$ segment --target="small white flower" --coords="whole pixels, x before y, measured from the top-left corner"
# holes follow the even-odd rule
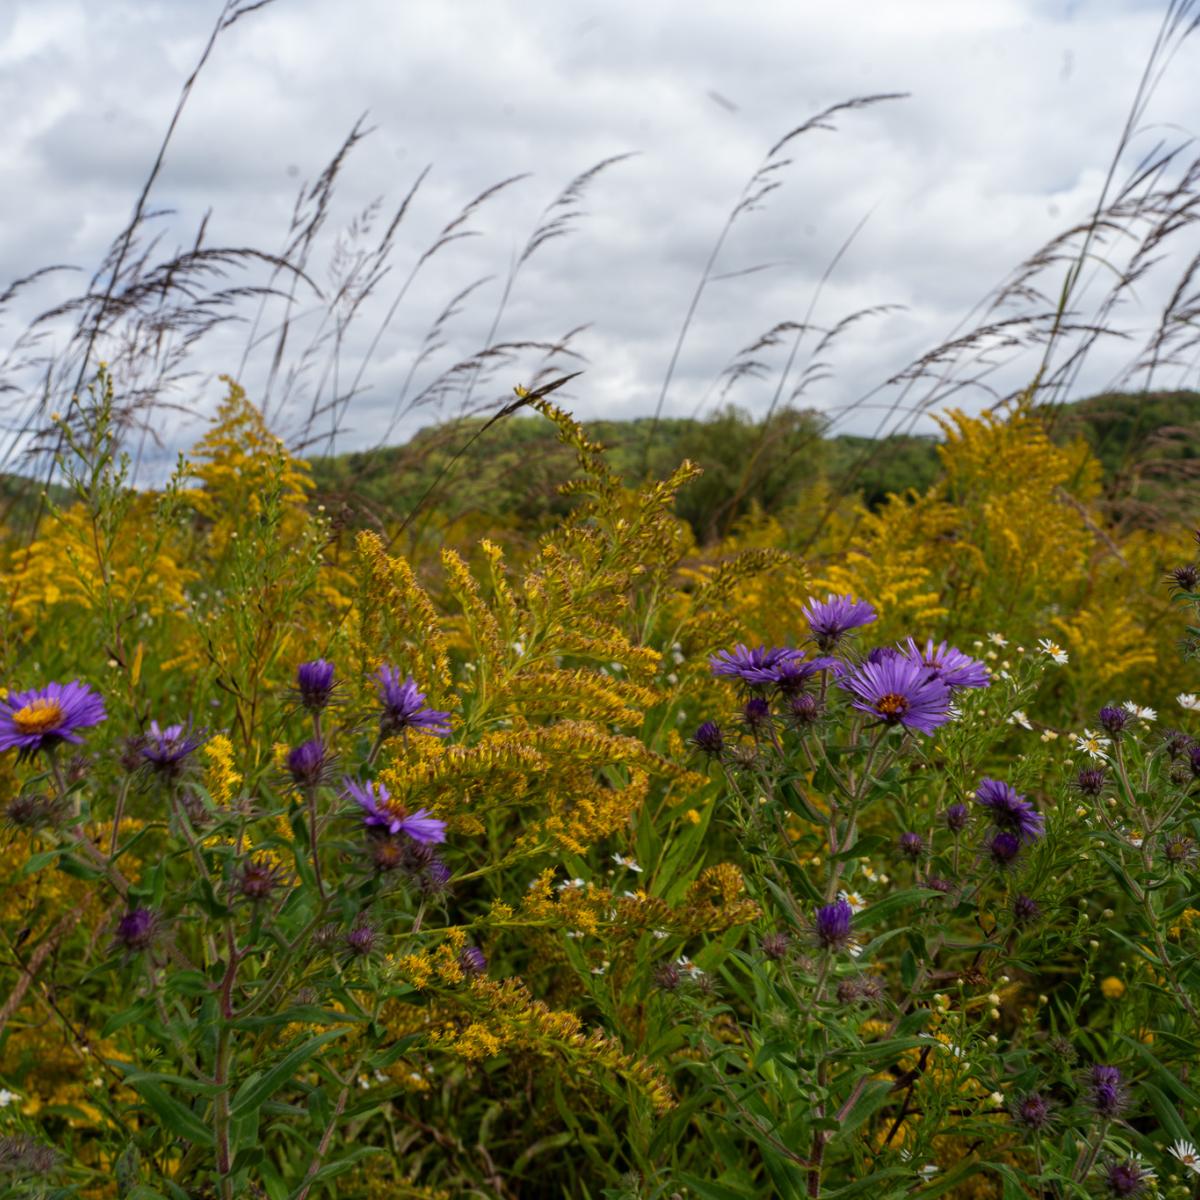
[[[1040,740],[1043,742],[1050,742],[1056,740],[1060,736],[1055,730],[1045,729],[1040,736]]]
[[[11,1091],[5,1088],[0,1088],[0,1108],[8,1107],[12,1103],[19,1098],[18,1094]]]
[[[1073,744],[1079,752],[1088,754],[1093,760],[1107,761],[1107,749],[1111,744],[1111,740],[1095,732],[1085,728],[1082,736],[1075,734],[1070,735]]]
[[[664,939],[670,936],[667,930],[656,929],[652,931],[652,935],[655,939],[660,940]]]
[[[566,931],[566,937],[572,939],[579,939],[585,936],[583,932],[576,930]]]
[[[675,964],[681,972],[693,979],[698,979],[704,976],[704,971],[696,966],[692,961],[685,956],[681,956]]]
[[[609,965],[609,961],[606,960],[600,965],[591,969],[591,973],[596,976],[601,976],[605,974]]]
[[[1180,693],[1176,699],[1180,706],[1189,711],[1200,711],[1200,700],[1195,693]]]
[[[1028,730],[1032,730],[1032,726],[1023,710],[1018,709],[1013,711],[1008,719],[1009,723],[1020,726]]]
[[[1200,1175],[1200,1156],[1197,1152],[1196,1147],[1190,1142],[1178,1139],[1170,1149],[1170,1153],[1175,1157],[1180,1164],[1195,1174]]]
[[[851,909],[852,913],[857,913],[863,910],[866,906],[865,900],[857,893],[842,890],[838,894],[838,898],[848,904]]]
[[[1123,707],[1130,715],[1137,719],[1147,722],[1154,722],[1157,718],[1157,712],[1152,708],[1140,706],[1131,701],[1125,701]]]
[[[618,866],[638,873],[642,873],[642,868],[636,861],[631,858],[626,858],[619,853],[612,854],[612,859]]]
[[[1038,648],[1052,659],[1057,665],[1065,665],[1069,659],[1067,652],[1061,648],[1058,644],[1047,638],[1040,638],[1038,641]]]
[[[1008,644],[1007,640],[1000,633],[994,632],[987,635],[987,640],[997,647],[1005,648]]]
[[[584,880],[577,878],[562,881],[556,885],[556,889],[560,891],[568,889],[578,888],[582,889],[587,886]]]

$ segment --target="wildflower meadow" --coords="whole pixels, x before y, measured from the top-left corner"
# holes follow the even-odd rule
[[[1083,443],[1055,444],[1035,409],[946,418],[938,482],[857,517],[849,547],[800,555],[772,544],[771,523],[703,548],[671,508],[694,467],[636,488],[623,484],[582,427],[536,392],[523,398],[575,454],[570,514],[541,537],[449,542],[417,568],[379,533],[337,527],[314,499],[309,465],[287,451],[234,383],[212,428],[160,490],[132,490],[111,422],[115,381],[103,368],[62,432],[64,493],[4,559],[3,839],[0,1171],[12,1195],[53,1197],[584,1196],[624,1197],[1195,1196],[1200,1185],[1198,834],[1197,548],[1187,529],[1131,532],[1116,544],[1095,519],[1095,464]]]

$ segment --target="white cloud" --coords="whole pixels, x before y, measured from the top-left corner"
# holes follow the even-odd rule
[[[779,320],[802,320],[823,270],[857,222],[871,215],[822,294],[815,319],[824,325],[868,304],[903,303],[908,310],[860,323],[838,347],[832,376],[803,399],[831,411],[847,405],[952,331],[968,309],[1049,236],[1090,211],[1162,13],[1157,4],[1095,0],[1086,5],[1034,0],[872,0],[852,6],[745,3],[581,4],[364,0],[280,0],[222,35],[185,111],[151,204],[178,210],[165,224],[167,249],[185,245],[210,206],[209,244],[281,246],[298,184],[317,173],[361,111],[376,129],[350,159],[338,190],[321,260],[352,216],[377,196],[389,213],[426,163],[433,169],[399,235],[392,273],[347,339],[342,368],[352,373],[401,280],[444,221],[479,190],[512,173],[533,173],[480,211],[470,224],[481,236],[458,242],[421,273],[364,377],[373,390],[353,402],[347,445],[377,441],[429,323],[456,290],[483,274],[498,277],[451,327],[442,366],[477,348],[488,331],[502,279],[544,207],[570,177],[611,153],[639,152],[596,179],[574,234],[548,245],[523,268],[497,336],[547,340],[590,322],[577,344],[592,362],[570,401],[579,415],[645,415],[653,410],[680,323],[706,258],[733,202],[775,138],[818,110],[854,95],[908,90],[910,98],[837,117],[838,133],[814,132],[794,142],[779,191],[731,231],[717,273],[770,263],[771,270],[713,283],[703,297],[665,404],[668,415],[697,412],[731,355]],[[9,0],[0,13],[0,103],[12,117],[0,160],[8,186],[0,197],[0,259],[13,277],[50,262],[71,261],[90,271],[129,213],[185,78],[204,44],[217,6],[173,0]],[[215,374],[238,367],[245,334],[230,330],[201,347],[179,399],[199,407],[216,397]],[[1187,119],[1197,46],[1186,44],[1154,105],[1158,120]],[[5,337],[64,285],[65,278],[28,297],[0,326]],[[1079,388],[1100,387],[1123,358],[1103,350]],[[775,379],[738,388],[732,398],[762,412]],[[500,372],[484,394],[498,395],[532,368],[528,361]],[[243,374],[252,394],[260,394],[267,366],[258,353]],[[847,428],[872,429],[878,409],[849,416]],[[1035,365],[1029,359],[1003,382],[1014,387]],[[168,444],[195,435],[168,425]],[[399,432],[436,414],[413,414]]]

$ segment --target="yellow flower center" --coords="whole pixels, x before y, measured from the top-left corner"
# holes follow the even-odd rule
[[[38,735],[43,734],[59,725],[63,718],[63,710],[57,701],[46,698],[38,698],[13,713],[12,719],[18,733],[25,735]]]
[[[910,705],[906,696],[895,693],[887,693],[877,702],[877,710],[882,716],[889,717],[902,715]]]

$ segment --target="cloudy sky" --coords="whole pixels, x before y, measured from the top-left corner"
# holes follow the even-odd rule
[[[826,409],[852,431],[874,430],[896,395],[874,390],[916,356],[942,342],[1024,257],[1093,207],[1165,7],[1165,0],[795,0],[664,0],[652,4],[621,0],[277,0],[221,34],[188,102],[152,195],[164,253],[188,245],[208,209],[207,244],[280,249],[301,187],[313,181],[363,112],[372,131],[347,158],[295,304],[284,366],[308,365],[290,386],[265,390],[274,342],[247,340],[278,327],[282,302],[212,335],[196,349],[173,401],[199,413],[212,408],[221,372],[237,373],[284,433],[294,436],[311,411],[358,376],[361,385],[339,422],[339,448],[396,440],[463,401],[464,388],[412,408],[440,372],[493,341],[570,341],[587,372],[564,394],[579,416],[704,413],[726,397],[757,413],[774,400]],[[222,0],[1,0],[0,103],[7,117],[0,143],[0,284],[54,262],[84,268],[21,294],[0,318],[0,357],[30,316],[79,287],[128,218],[186,79],[208,38]],[[729,231],[663,397],[663,384],[687,308],[728,214],[775,141],[818,111],[851,97],[898,91],[909,97],[838,115],[835,131],[813,131],[790,144],[770,178],[780,186]],[[389,271],[346,328],[333,370],[330,299],[358,249],[375,243],[399,203],[428,168],[396,235]],[[855,325],[813,365],[818,333],[801,338],[791,373],[779,384],[792,337],[758,355],[764,370],[723,392],[720,376],[743,348],[780,321],[827,328],[857,309],[896,306]],[[1199,37],[1183,46],[1160,86],[1137,147],[1196,133]],[[574,177],[606,158],[625,155],[590,182],[568,236],[547,241],[519,269],[493,335],[504,283],[546,208]],[[471,403],[494,399],[544,365],[530,350],[473,381]],[[475,209],[457,238],[410,275],[440,231],[480,190],[516,174],[525,176]],[[1100,349],[1076,386],[1100,388],[1124,365],[1123,350]],[[194,438],[198,422],[172,410],[155,424],[165,451]],[[434,351],[418,361],[427,332],[454,295],[484,279],[445,324]],[[1149,284],[1123,319],[1153,319],[1157,291]],[[1015,388],[1037,364],[1025,355],[996,378]],[[861,224],[824,287],[820,277]],[[989,397],[975,390],[957,400],[979,408]],[[791,394],[808,369],[813,378],[800,398]],[[225,282],[265,282],[259,270]]]

